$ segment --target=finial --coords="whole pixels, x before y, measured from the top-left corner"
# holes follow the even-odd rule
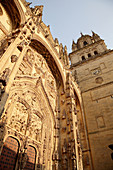
[[[64,49],[64,51],[68,52],[67,51],[67,46],[65,44]]]
[[[61,43],[60,42],[60,47],[64,48],[63,47],[63,44]]]
[[[83,36],[83,34],[84,33],[80,32],[81,36]]]
[[[58,39],[56,37],[54,41],[56,43],[54,44],[59,44]]]
[[[99,35],[92,31],[92,35],[95,41],[97,41],[101,39]]]
[[[72,44],[73,45],[75,45],[75,41],[73,39]]]
[[[46,26],[50,29],[50,25]]]
[[[94,35],[95,35],[94,31],[91,30],[93,36]]]
[[[32,3],[33,2],[27,2],[26,6],[30,6]]]
[[[72,51],[75,51],[77,49],[77,45],[73,39],[72,46]]]

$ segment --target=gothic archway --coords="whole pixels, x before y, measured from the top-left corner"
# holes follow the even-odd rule
[[[62,83],[62,79],[61,74],[59,70],[57,65],[56,64],[54,59],[51,55],[47,48],[40,42],[36,40],[31,40],[31,42],[30,46],[34,49],[40,54],[41,54],[46,61],[52,73],[56,80],[56,82],[58,82]]]

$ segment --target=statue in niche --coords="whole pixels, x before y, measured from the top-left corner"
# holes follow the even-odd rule
[[[27,153],[27,149],[26,151],[22,152],[24,151],[20,151],[19,157],[18,170],[23,170],[24,169],[28,159]]]
[[[59,48],[59,53],[62,59],[63,55],[63,46],[61,42]]]
[[[54,77],[53,78],[52,74],[48,73],[47,76],[46,85],[46,89],[50,102],[53,109],[55,109],[56,101],[56,83]]]
[[[41,130],[37,129],[35,131],[36,136],[35,134],[35,140],[39,141],[40,143],[41,141]]]
[[[0,101],[3,94],[5,91],[5,87],[4,87],[2,82],[0,82]]]
[[[41,132],[42,124],[41,120],[37,115],[33,114],[32,114],[28,129],[28,135],[34,139],[38,141],[42,140],[41,139]]]
[[[27,153],[28,139],[27,137],[26,137],[23,142],[23,144],[20,149],[19,157],[18,161],[19,159],[18,164],[18,170],[23,170],[24,169],[28,159]]]
[[[10,73],[10,69],[9,68],[5,68],[5,69],[2,74],[0,79],[3,80],[5,80],[6,83],[8,80],[9,75]]]
[[[32,51],[30,50],[28,50],[26,54],[26,59],[28,63],[32,66],[33,66],[34,60],[35,58]]]
[[[35,8],[32,8],[32,10],[34,14],[37,18],[36,24],[37,22],[37,24],[41,22],[42,21],[42,17],[43,7],[42,5],[40,6],[35,6]]]

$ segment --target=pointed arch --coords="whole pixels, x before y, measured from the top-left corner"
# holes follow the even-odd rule
[[[52,72],[52,73],[57,81],[60,82],[58,81],[62,82],[62,83],[65,89],[65,84],[66,78],[65,71],[62,64],[59,59],[58,56],[59,58],[59,54],[56,54],[58,53],[54,50],[53,49],[52,45],[50,44],[48,40],[43,37],[42,35],[38,34],[33,34],[32,40],[31,41],[30,46],[33,48],[46,59],[46,61]]]

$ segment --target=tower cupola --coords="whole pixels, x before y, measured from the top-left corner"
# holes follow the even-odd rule
[[[69,56],[71,61],[72,66],[73,65],[78,64],[84,62],[88,61],[86,60],[91,60],[91,59],[96,57],[107,51],[108,51],[108,50],[105,43],[104,44],[104,40],[101,39],[100,36],[92,31],[92,36],[88,35],[83,35],[83,33],[81,33],[81,37],[77,40],[77,44],[73,39],[72,47],[72,51]]]

